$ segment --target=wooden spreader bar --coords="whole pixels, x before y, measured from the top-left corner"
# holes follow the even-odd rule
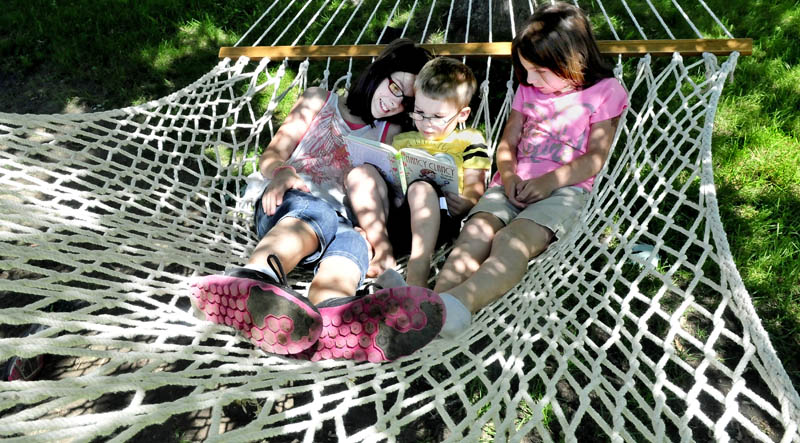
[[[706,52],[718,55],[727,55],[736,50],[742,55],[752,55],[752,38],[737,38],[730,39],[622,40],[602,40],[597,42],[601,52],[607,55],[640,56],[648,53],[654,56],[668,56],[677,51],[685,56],[695,56]],[[264,58],[277,59],[310,59],[329,58],[336,59],[376,57],[387,45],[316,45],[314,46],[272,46],[226,47],[220,48],[219,57],[235,59],[241,56],[246,56],[253,60],[259,60]],[[474,43],[460,43],[426,44],[421,45],[436,55],[457,56],[485,56],[506,57],[510,56],[511,42],[497,42],[493,43],[478,42]]]

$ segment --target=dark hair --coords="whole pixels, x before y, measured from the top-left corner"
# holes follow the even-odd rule
[[[613,71],[603,60],[593,34],[590,22],[581,9],[570,4],[559,2],[539,8],[525,23],[521,31],[512,42],[512,58],[516,77],[520,83],[527,85],[527,73],[520,61],[520,55],[533,64],[549,69],[555,74],[581,87],[591,86],[604,78],[613,77]]]
[[[350,112],[364,120],[368,124],[372,124],[376,120],[371,111],[371,101],[378,86],[394,72],[406,72],[416,75],[425,63],[432,58],[430,52],[418,45],[410,39],[402,38],[391,42],[376,59],[359,76],[349,89],[346,104]],[[400,114],[383,119],[398,124],[407,128],[411,126],[410,120],[404,112]],[[413,102],[403,102],[405,109],[413,108]]]

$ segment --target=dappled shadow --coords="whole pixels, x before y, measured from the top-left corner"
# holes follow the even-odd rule
[[[241,1],[227,2],[225,6],[208,4],[190,5],[180,2],[137,2],[110,12],[107,4],[90,1],[74,2],[70,5],[44,5],[39,1],[12,1],[12,5],[4,5],[4,19],[0,19],[0,39],[3,56],[0,60],[0,112],[25,113],[60,113],[74,96],[91,110],[116,108],[161,97],[189,84],[216,65],[218,47],[235,43],[227,29],[238,34],[245,30],[259,9],[250,2]],[[237,15],[231,17],[231,11],[237,11]]]

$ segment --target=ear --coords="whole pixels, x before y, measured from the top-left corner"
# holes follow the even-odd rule
[[[468,118],[471,112],[471,107],[467,106],[463,108],[459,112],[458,116],[456,120],[460,123],[461,123],[465,122]]]

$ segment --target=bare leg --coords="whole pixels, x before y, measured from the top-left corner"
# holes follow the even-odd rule
[[[374,254],[367,272],[367,277],[375,277],[385,270],[394,267],[396,263],[389,240],[386,222],[389,210],[388,189],[382,177],[375,167],[368,165],[362,165],[353,169],[346,177],[346,187],[349,200],[359,225],[364,229],[368,241],[374,250]]]
[[[215,323],[229,325],[240,331],[257,347],[267,352],[281,354],[296,354],[315,344],[322,329],[322,319],[320,313],[304,298],[257,276],[245,275],[247,270],[239,268],[230,274],[205,276],[192,284],[192,302],[197,309],[202,311],[203,317]],[[277,256],[285,272],[289,272],[304,258],[319,248],[319,241],[316,234],[307,223],[292,217],[286,217],[277,223],[259,243],[251,256],[249,263],[263,266],[267,264],[267,258],[271,253]]]
[[[293,217],[286,217],[281,220],[259,241],[248,262],[250,264],[266,265],[269,254],[275,254],[279,259],[286,273],[295,268],[302,259],[316,251],[319,247],[319,240],[314,230],[308,224],[301,220]]]
[[[502,222],[494,216],[488,213],[481,212],[476,214],[468,220],[457,240],[455,246],[438,276],[434,290],[438,293],[446,292],[466,280],[476,272],[489,255],[495,235],[503,226]]]
[[[331,298],[351,296],[355,294],[362,273],[354,262],[347,258],[339,256],[332,256],[320,262],[318,270],[312,281],[308,291],[309,299],[312,303],[316,305],[326,300]]]
[[[445,291],[459,299],[470,311],[474,313],[494,301],[516,285],[522,278],[527,270],[528,261],[545,250],[553,236],[552,231],[527,219],[518,219],[513,221],[505,228],[497,232],[492,243],[490,255],[473,275],[457,286]]]
[[[432,255],[436,244],[441,220],[438,197],[435,190],[428,182],[415,182],[408,189],[407,193],[410,211],[410,225],[412,237],[411,249],[407,267],[407,273],[406,280],[408,285],[412,286],[427,287]]]

